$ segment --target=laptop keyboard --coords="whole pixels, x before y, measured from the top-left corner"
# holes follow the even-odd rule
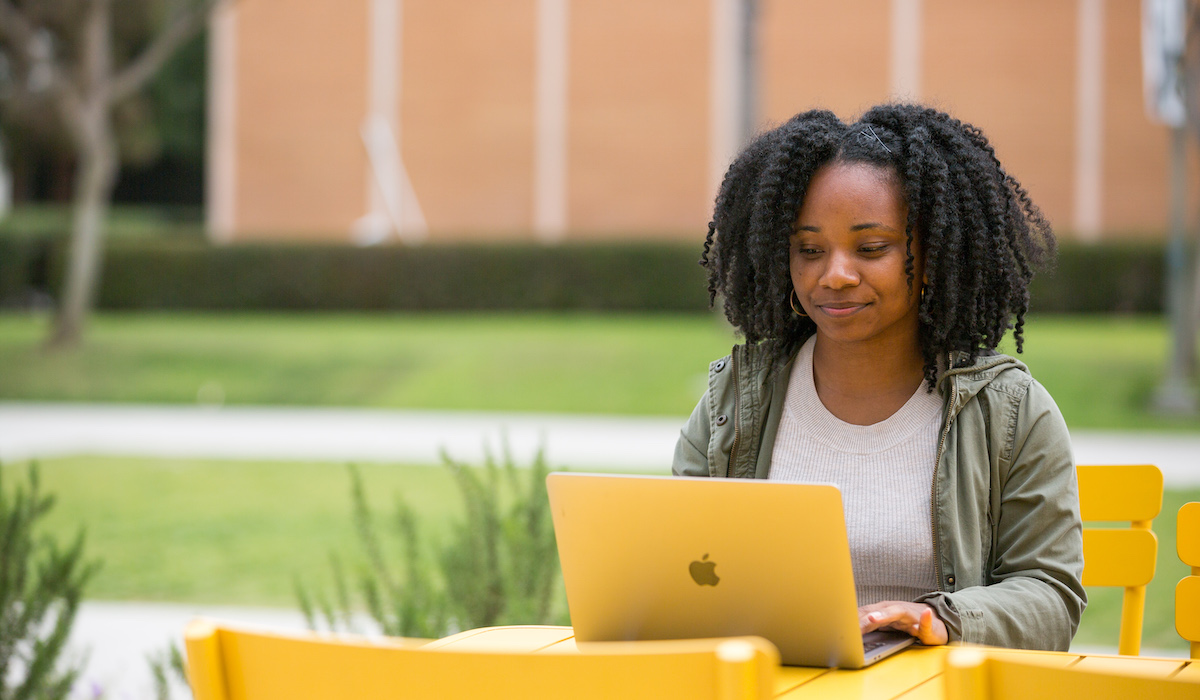
[[[864,650],[864,654],[868,654],[871,652],[884,646],[893,643],[889,640],[875,640],[867,641],[865,639],[863,644]]]

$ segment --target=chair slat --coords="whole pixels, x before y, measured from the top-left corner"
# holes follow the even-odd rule
[[[1087,521],[1150,521],[1161,512],[1163,483],[1161,470],[1153,465],[1138,465],[1080,465],[1077,470],[1082,520]]]
[[[1084,561],[1083,582],[1084,586],[1119,586],[1123,587],[1144,586],[1152,580],[1156,568],[1157,538],[1153,531],[1145,530],[1085,528],[1083,532]]]
[[[1184,578],[1177,584],[1175,592],[1175,625],[1180,636],[1189,641],[1200,641],[1200,576],[1189,576]]]
[[[1187,565],[1193,567],[1200,567],[1200,502],[1191,502],[1182,506],[1178,514],[1177,525],[1177,550],[1179,558]]]
[[[197,700],[295,700],[337,698],[372,700],[397,697],[443,699],[491,697],[553,698],[557,697],[647,699],[675,696],[701,698],[770,698],[779,662],[777,649],[766,640],[755,637],[701,640],[596,643],[587,654],[544,654],[521,651],[434,649],[343,637],[253,632],[193,623],[187,634],[188,664]],[[202,675],[212,682],[197,682]]]
[[[1078,664],[1065,668],[1057,668],[1029,663],[1013,658],[994,658],[982,651],[964,648],[950,651],[947,656],[944,676],[947,700],[1061,700],[1065,698],[1083,697],[1089,700],[1125,700],[1129,698],[1153,698],[1157,700],[1194,700],[1200,696],[1200,683],[1177,672],[1184,661],[1132,665],[1117,659],[1086,658]],[[1094,659],[1097,663],[1086,664]]]

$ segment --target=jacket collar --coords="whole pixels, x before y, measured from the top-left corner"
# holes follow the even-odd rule
[[[1014,369],[1029,376],[1029,370],[1025,364],[1011,356],[993,351],[984,351],[971,362],[966,352],[953,352],[947,358],[949,367],[940,367],[937,389],[952,405],[955,412],[1007,370]]]

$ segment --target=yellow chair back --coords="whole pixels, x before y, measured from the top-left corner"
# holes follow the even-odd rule
[[[1146,585],[1152,580],[1155,570],[1157,551],[1157,538],[1151,530],[1151,521],[1161,512],[1163,483],[1161,471],[1155,465],[1080,465],[1077,469],[1081,515],[1084,522],[1130,522],[1129,528],[1083,528],[1084,561],[1083,582],[1084,586],[1109,586],[1125,588],[1118,648],[1120,654],[1137,655],[1140,650],[1144,611]]]
[[[1182,506],[1178,514],[1176,536],[1178,557],[1187,565],[1191,567],[1191,575],[1185,577],[1177,584],[1175,596],[1176,600],[1176,613],[1175,620],[1176,628],[1181,637],[1190,642],[1190,654],[1193,659],[1200,659],[1200,502],[1191,502]]]
[[[946,660],[944,679],[946,700],[1060,700],[1077,697],[1089,700],[1122,700],[1146,698],[1157,700],[1194,700],[1200,696],[1200,676],[1169,671],[1156,676],[1152,670],[1123,668],[1119,663],[1096,669],[1065,666],[1047,660],[1015,653],[989,652],[965,647],[949,651]],[[1109,657],[1108,661],[1114,662],[1123,660]]]
[[[373,641],[357,638],[273,634],[232,629],[204,620],[192,621],[185,633],[188,675],[196,700],[264,700],[420,698],[618,698],[625,700],[676,697],[749,700],[772,697],[779,660],[775,646],[757,636],[722,639],[606,643],[581,654],[571,644],[559,654],[552,648],[533,653],[425,648],[391,640]]]

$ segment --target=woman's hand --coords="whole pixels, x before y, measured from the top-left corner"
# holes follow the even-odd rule
[[[924,603],[917,603],[897,601],[884,601],[875,604],[859,607],[860,630],[864,633],[878,629],[892,629],[908,633],[926,645],[940,645],[948,643],[948,635],[945,625],[932,608]]]

